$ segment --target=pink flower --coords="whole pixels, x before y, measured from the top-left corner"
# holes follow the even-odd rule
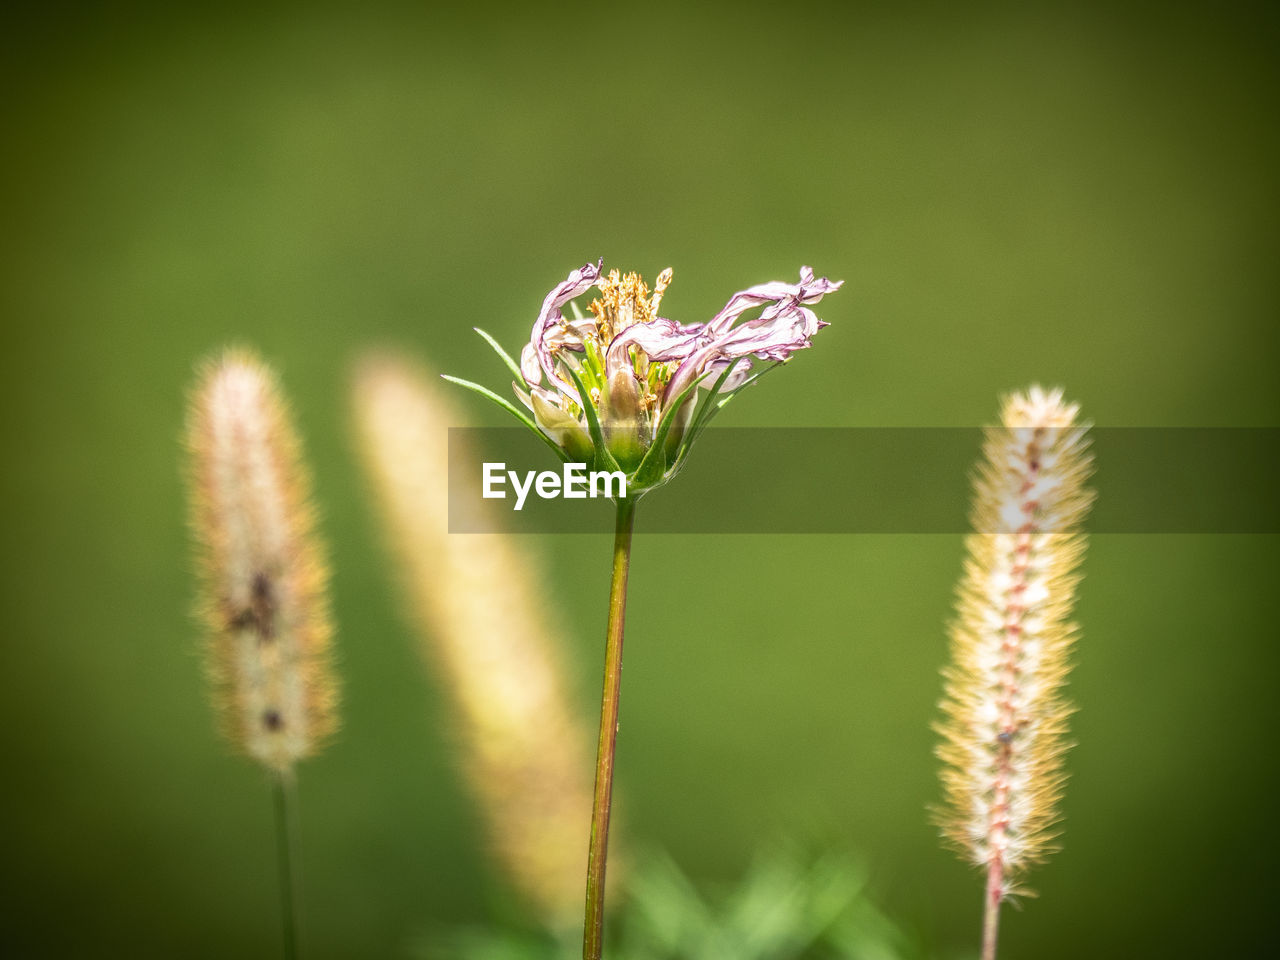
[[[815,277],[811,267],[801,267],[799,283],[769,282],[736,293],[709,322],[684,325],[659,315],[660,304],[672,277],[670,268],[659,274],[652,291],[636,273],[602,275],[602,261],[582,265],[548,293],[517,365],[485,334],[520,378],[513,386],[532,419],[485,389],[464,382],[507,407],[568,459],[593,461],[598,466],[624,469],[643,490],[674,475],[696,433],[733,394],[751,381],[754,361],[783,362],[796,351],[809,347],[814,334],[826,324],[810,308],[843,283]],[[600,292],[585,316],[575,307],[571,318],[563,310],[593,286]]]

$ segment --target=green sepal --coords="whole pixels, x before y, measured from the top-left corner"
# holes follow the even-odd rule
[[[753,384],[771,371],[781,367],[787,363],[787,360],[781,360],[773,363],[756,374],[750,377],[732,392],[719,401],[716,411],[709,415],[707,419],[709,420],[712,415],[722,409],[741,392],[747,387]]]
[[[668,467],[664,452],[666,438],[674,421],[674,417],[691,392],[696,390],[701,381],[709,374],[704,373],[692,381],[667,408],[652,441],[651,446],[633,476],[633,483],[640,488],[652,486],[662,479]]]
[[[579,394],[580,402],[587,420],[589,433],[595,448],[595,461],[593,466],[595,470],[616,471],[622,472],[620,467],[608,449],[604,441],[603,433],[596,409],[580,375],[570,364],[564,363],[560,366],[568,372]]]
[[[735,357],[717,379],[708,395],[701,405],[699,412],[687,433],[689,439],[682,446],[681,452],[688,449],[706,426],[710,420],[737,391],[731,392],[718,406],[716,403],[724,384],[736,366],[744,358]]]
[[[490,400],[515,417],[522,424],[535,434],[553,450],[562,461],[567,462],[569,458],[568,454],[544,433],[531,418],[504,398],[483,386],[451,375],[441,375],[443,379],[468,389]]]
[[[524,381],[524,376],[518,364],[492,336],[481,328],[475,327],[474,331],[484,339],[489,344],[502,360],[518,381]]]
[[[673,469],[680,467],[687,456],[688,452],[715,416],[747,387],[751,385],[771,371],[784,365],[787,361],[777,361],[750,377],[724,397],[717,399],[723,384],[737,362],[743,358],[739,357],[735,359],[718,379],[701,407],[695,423],[687,433],[686,439],[672,464]]]

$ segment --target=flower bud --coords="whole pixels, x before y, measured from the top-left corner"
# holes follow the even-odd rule
[[[538,392],[534,391],[530,399],[535,420],[538,426],[575,461],[591,464],[594,458],[594,446],[587,432],[577,419],[545,400]]]
[[[618,367],[609,378],[607,394],[601,408],[602,429],[607,447],[624,471],[629,473],[637,467],[642,459],[650,441],[648,423],[643,419],[636,379],[629,365],[623,365]]]

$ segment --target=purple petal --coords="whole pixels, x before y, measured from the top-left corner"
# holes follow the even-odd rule
[[[716,344],[712,343],[698,350],[686,358],[679,366],[669,381],[663,393],[663,406],[673,402],[703,371],[712,362],[722,357]]]
[[[570,273],[566,279],[551,290],[544,300],[541,311],[533,326],[529,343],[521,354],[521,373],[530,385],[536,385],[541,379],[534,365],[534,359],[550,381],[557,382],[551,352],[555,348],[581,349],[581,341],[576,332],[571,333],[561,313],[561,307],[584,292],[596,283],[603,262],[601,258],[595,265],[588,263]]]
[[[662,362],[683,359],[691,354],[706,339],[702,334],[705,325],[699,324],[684,326],[664,318],[659,318],[647,323],[633,323],[616,335],[610,345],[606,360],[609,369],[613,369],[625,360],[629,347],[636,346],[653,362]]]
[[[698,338],[698,349],[686,355],[667,385],[663,398],[668,402],[681,393],[692,381],[705,372],[722,368],[728,361],[749,356],[775,361],[785,360],[792,352],[809,347],[811,338],[825,323],[804,305],[818,303],[824,295],[839,289],[843,282],[814,277],[812,269],[807,266],[800,268],[800,284],[773,282],[751,287],[734,295],[722,310],[705,325]],[[725,391],[734,389],[746,379],[745,364],[740,364],[723,387]],[[734,328],[733,323],[746,311],[759,306],[765,306],[759,316]]]
[[[768,309],[756,320],[737,327],[715,342],[725,357],[734,357],[752,354],[768,359],[784,360],[789,353],[808,347],[810,339],[820,327],[820,322],[813,312],[791,301]]]
[[[725,306],[706,326],[715,335],[724,334],[743,313],[755,307],[770,303],[777,303],[789,299],[802,304],[818,303],[825,294],[838,290],[844,281],[833,282],[825,278],[815,278],[811,267],[805,266],[800,269],[800,284],[792,284],[776,281],[751,287],[734,295]]]

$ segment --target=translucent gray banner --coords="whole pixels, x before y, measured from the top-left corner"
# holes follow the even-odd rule
[[[685,467],[670,483],[645,495],[637,522],[637,531],[668,533],[968,533],[972,477],[982,454],[982,428],[727,428],[707,430],[698,440]],[[1280,506],[1275,495],[1280,467],[1280,428],[1094,428],[1087,432],[1096,470],[1089,485],[1098,495],[1085,530],[1097,533],[1280,533]],[[611,532],[614,506],[606,496],[591,497],[588,479],[575,472],[569,476],[570,493],[586,495],[566,498],[564,468],[548,448],[522,428],[454,428],[449,431],[449,528],[451,533],[520,532],[555,533]],[[486,462],[491,495],[485,498]],[[539,472],[557,475],[539,482]]]

